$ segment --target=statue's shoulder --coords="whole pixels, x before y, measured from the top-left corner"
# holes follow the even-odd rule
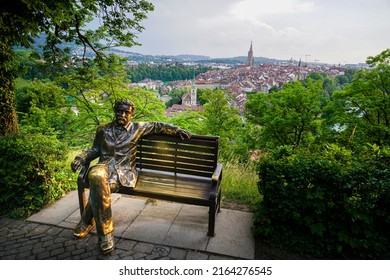
[[[114,123],[112,122],[110,123],[102,124],[98,126],[97,130],[100,131],[105,131],[111,129],[114,125]]]
[[[141,128],[146,126],[150,124],[150,122],[133,122],[132,124],[134,128]]]
[[[141,126],[147,124],[147,122],[143,122],[141,121],[139,122],[133,122],[133,125]]]

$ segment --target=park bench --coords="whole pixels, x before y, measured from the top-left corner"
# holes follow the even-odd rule
[[[195,205],[205,206],[209,207],[208,236],[215,236],[215,221],[217,213],[220,211],[221,189],[222,171],[222,165],[217,162],[218,158],[218,154],[219,136],[210,136],[192,135],[190,139],[182,139],[177,136],[173,136],[157,134],[142,137],[139,141],[137,147],[136,166],[139,172],[138,180],[135,188],[121,187],[117,193]],[[89,167],[89,163],[81,169],[78,178],[78,189],[80,212],[82,214],[86,205],[85,190],[89,186],[86,182],[86,177]]]

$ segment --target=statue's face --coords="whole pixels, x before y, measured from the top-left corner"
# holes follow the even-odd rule
[[[116,116],[116,121],[118,125],[125,126],[130,123],[132,116],[132,112],[130,106],[123,104],[117,107],[115,112]]]

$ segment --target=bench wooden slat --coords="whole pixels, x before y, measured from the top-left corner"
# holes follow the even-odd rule
[[[148,159],[161,161],[174,162],[183,163],[187,163],[195,165],[212,166],[213,169],[214,167],[214,163],[212,158],[204,159],[196,159],[187,157],[171,155],[151,154],[152,155],[147,154],[143,154],[142,156],[142,162]],[[141,159],[137,157],[137,163],[141,163]]]
[[[156,146],[156,144],[160,147],[169,148],[173,149],[177,147],[181,149],[190,149],[193,147],[204,148],[208,148],[212,151],[213,151],[217,148],[216,144],[211,142],[207,143],[202,143],[201,145],[200,141],[192,142],[188,140],[187,142],[181,142],[177,141],[177,139],[174,141],[160,141],[149,139],[144,139],[139,142],[137,142],[141,145],[145,145]]]
[[[194,170],[183,169],[172,167],[167,166],[163,166],[148,164],[142,164],[142,167],[146,169],[151,169],[155,170],[160,171],[175,173],[186,174],[195,176],[206,177],[211,177],[211,176],[213,172],[202,171]]]
[[[155,140],[165,142],[163,141],[172,142],[176,142],[176,141],[180,142],[184,142],[193,145],[199,145],[204,146],[202,145],[216,146],[216,136],[193,135],[188,139],[184,139],[184,140],[176,136],[165,135],[159,134],[152,134],[150,135],[145,136],[139,141],[146,141]]]
[[[168,153],[168,152],[163,150],[159,150],[147,147],[139,147],[137,151],[137,157],[149,157],[147,156],[153,157],[154,154],[162,154],[178,156],[191,158],[208,160],[213,161],[214,165],[216,164],[215,159],[215,154],[206,154],[194,153],[182,151],[172,151],[172,153]]]
[[[176,143],[168,143],[148,142],[144,142],[139,144],[139,146],[138,150],[142,151],[143,150],[147,148],[151,151],[160,152],[166,153],[167,151],[176,152],[174,151],[189,152],[203,153],[210,154],[215,154],[215,148],[211,147],[192,146],[175,144]]]
[[[192,170],[204,171],[209,172],[213,172],[215,167],[211,166],[196,164],[189,164],[173,161],[175,160],[167,161],[163,161],[151,159],[144,159],[146,158],[142,159],[142,165],[145,166],[151,166],[149,165],[156,166],[163,166],[168,168],[172,167],[177,169]]]

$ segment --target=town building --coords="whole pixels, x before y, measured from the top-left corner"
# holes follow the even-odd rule
[[[183,94],[182,99],[182,104],[175,104],[172,106],[166,109],[166,116],[171,117],[169,116],[173,116],[176,113],[188,110],[195,111],[203,111],[203,109],[199,104],[198,106],[197,95],[197,90],[194,78],[191,82],[190,92]]]

